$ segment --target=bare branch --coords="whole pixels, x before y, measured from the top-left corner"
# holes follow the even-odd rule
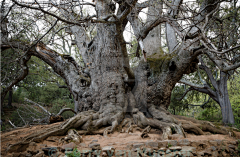
[[[64,108],[62,109],[61,109],[57,115],[62,115],[64,112],[69,111],[74,112],[72,113],[77,114],[73,109],[69,108]]]
[[[196,106],[203,107],[208,103],[209,103],[210,98],[209,96],[208,100],[201,105],[188,104],[184,104],[182,105],[192,106]]]
[[[187,93],[193,90],[193,88],[191,87],[189,87],[180,98],[177,98],[175,99],[181,101],[186,95]]]
[[[202,39],[201,42],[208,50],[217,54],[224,54],[234,50],[238,48],[240,48],[240,45],[235,46],[229,49],[225,50],[221,52],[217,51],[218,50],[213,49],[208,46],[207,45]]]
[[[27,125],[26,121],[23,119],[18,110],[17,111],[17,112],[20,118],[21,118],[25,125]]]
[[[211,89],[207,84],[201,85],[193,83],[190,82],[182,79],[181,80],[177,82],[182,83],[190,86],[191,88],[191,90],[195,90],[200,92],[203,93],[207,94],[213,99],[217,102],[218,102],[218,100],[216,96],[216,92]]]
[[[46,113],[50,116],[51,116],[51,113],[48,111],[42,106],[26,98],[24,100],[37,106],[40,108]]]
[[[201,85],[189,82],[189,81],[181,79],[181,80],[177,82],[182,83],[188,85],[192,87],[201,88],[199,89],[203,89],[207,88],[203,85]]]
[[[121,14],[118,18],[119,19],[121,20],[119,21],[122,21],[127,17],[134,7],[136,5],[137,1],[138,0],[135,0],[131,3],[129,3],[126,1],[125,0],[127,7]]]
[[[14,2],[18,5],[22,7],[24,7],[32,9],[41,11],[46,14],[50,15],[56,18],[61,21],[65,22],[69,24],[72,24],[81,26],[81,22],[77,22],[69,21],[58,16],[57,15],[44,10],[40,7],[33,7],[29,5],[25,5],[17,2],[16,0],[11,0]],[[84,20],[83,20],[84,22],[86,21]]]
[[[137,7],[139,11],[149,6],[149,1],[147,1],[140,3],[136,3],[136,7]]]
[[[210,51],[205,51],[205,55],[206,53],[207,55],[217,66],[221,71],[226,72],[233,70],[239,67],[240,67],[240,62],[235,62],[234,64],[230,64],[230,65],[225,62],[224,60],[219,58],[216,54],[217,53],[208,52]]]
[[[207,74],[214,88],[217,90],[219,89],[218,86],[218,85],[212,74],[212,73],[209,68],[205,65],[201,57],[199,57],[199,59],[201,63],[202,64],[198,67],[203,70],[207,73]]]
[[[240,67],[240,62],[239,62],[237,63],[236,63],[232,65],[222,69],[222,71],[226,72],[236,69]]]
[[[14,127],[15,128],[19,128],[17,127],[9,120],[10,125]]]

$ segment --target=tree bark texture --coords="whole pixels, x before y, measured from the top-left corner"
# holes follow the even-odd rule
[[[190,129],[203,135],[198,126],[182,126],[179,120],[172,116],[167,110],[170,103],[171,92],[177,82],[181,79],[184,74],[188,74],[196,71],[199,62],[197,58],[202,52],[198,48],[199,44],[199,40],[189,39],[183,40],[181,44],[177,47],[178,44],[175,35],[167,39],[175,42],[173,43],[169,41],[168,44],[173,44],[170,53],[159,52],[149,53],[146,60],[141,60],[138,66],[134,69],[134,74],[130,68],[129,60],[126,48],[126,43],[123,37],[123,31],[126,25],[126,19],[132,24],[134,32],[137,37],[140,44],[150,31],[159,24],[168,21],[163,17],[149,22],[148,27],[139,28],[138,22],[134,16],[135,10],[129,6],[135,5],[136,1],[127,2],[132,5],[123,4],[124,8],[115,15],[109,16],[115,12],[110,7],[111,0],[98,0],[96,3],[96,12],[97,19],[104,19],[108,22],[100,22],[96,24],[97,34],[89,44],[79,41],[84,39],[86,34],[80,26],[71,27],[72,32],[76,36],[77,44],[81,52],[86,67],[80,67],[71,56],[59,54],[40,42],[36,45],[32,51],[28,51],[28,55],[33,55],[39,58],[51,66],[54,71],[64,79],[70,92],[73,96],[75,103],[75,111],[79,113],[72,118],[55,127],[24,138],[22,142],[12,146],[13,147],[25,142],[40,141],[52,135],[58,135],[66,133],[68,129],[73,128],[85,130],[91,130],[109,126],[105,129],[104,134],[111,133],[118,127],[127,123],[134,124],[142,128],[150,126],[162,130],[163,134],[163,139],[168,139],[172,127],[179,134],[185,136],[184,132],[182,128]],[[142,51],[146,50],[146,52],[153,51],[149,48],[144,49],[142,45]],[[226,114],[230,109],[222,108]],[[182,1],[176,1],[176,5],[180,5]],[[212,0],[207,3],[213,4]],[[169,30],[173,26],[169,25]],[[121,1],[118,3],[126,3]]]
[[[232,110],[231,104],[229,98],[227,86],[227,82],[228,78],[229,77],[227,73],[221,71],[220,74],[220,81],[218,82],[219,88],[218,86],[219,90],[220,91],[216,91],[216,93],[220,107],[221,107],[222,115],[222,120],[224,124],[233,124],[235,123]]]

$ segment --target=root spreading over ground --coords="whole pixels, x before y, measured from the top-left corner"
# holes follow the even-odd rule
[[[172,134],[178,134],[186,138],[185,132],[189,132],[193,133],[197,135],[203,135],[207,133],[203,131],[210,132],[216,134],[222,134],[226,135],[230,133],[231,135],[231,131],[220,127],[218,127],[209,122],[204,121],[200,121],[190,118],[179,116],[173,116],[164,112],[164,118],[160,116],[152,118],[148,118],[141,112],[137,109],[133,109],[133,113],[131,118],[125,118],[124,112],[118,112],[114,114],[113,113],[108,116],[101,117],[101,113],[90,110],[79,113],[75,116],[63,122],[58,123],[48,128],[43,128],[27,136],[22,138],[21,141],[9,146],[6,150],[10,152],[14,150],[21,150],[25,147],[28,147],[29,143],[34,142],[41,142],[50,136],[59,136],[64,135],[71,129],[82,130],[78,132],[81,134],[102,134],[105,136],[115,131],[124,132],[133,132],[133,128],[142,130],[142,138],[146,137],[151,128],[159,129],[162,133],[162,139],[166,140],[170,138]],[[155,108],[154,112],[158,111]],[[128,129],[123,130],[124,127]],[[162,110],[158,112],[163,112]]]

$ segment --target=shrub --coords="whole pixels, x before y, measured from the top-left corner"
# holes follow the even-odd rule
[[[74,150],[70,153],[66,153],[67,157],[80,157],[81,155],[81,153],[76,149],[78,148],[74,148]]]

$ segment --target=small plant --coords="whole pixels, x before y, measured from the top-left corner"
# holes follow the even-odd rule
[[[169,148],[172,147],[172,144],[168,143],[167,147]]]
[[[222,151],[225,151],[225,147],[222,147]]]
[[[171,127],[172,134],[175,134],[176,132],[175,128],[173,127]]]
[[[76,149],[78,148],[74,148],[74,150],[70,153],[66,153],[66,156],[69,157],[80,157],[81,155],[81,153]]]

